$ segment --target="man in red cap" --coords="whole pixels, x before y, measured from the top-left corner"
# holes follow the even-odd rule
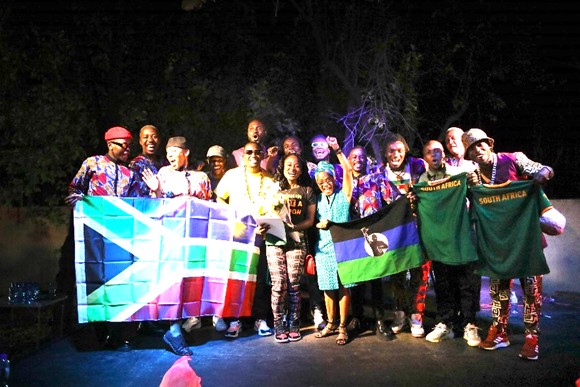
[[[91,156],[82,163],[81,167],[69,185],[69,194],[65,199],[66,203],[73,206],[86,195],[91,196],[113,196],[122,197],[133,196],[134,176],[132,171],[125,165],[128,160],[132,137],[131,133],[123,127],[116,126],[107,130],[104,137],[109,151],[104,155]],[[104,344],[105,348],[127,351],[131,350],[129,343],[121,337],[121,323],[106,323],[107,332]]]
[[[74,205],[77,201],[82,200],[83,195],[96,196],[116,196],[121,197],[130,196],[130,191],[134,181],[133,173],[126,165],[129,155],[132,138],[131,133],[126,129],[120,126],[116,126],[109,129],[105,134],[104,138],[107,144],[108,150],[107,154],[103,155],[92,156],[88,158],[82,163],[81,167],[69,185],[69,195],[65,200],[67,204]]]

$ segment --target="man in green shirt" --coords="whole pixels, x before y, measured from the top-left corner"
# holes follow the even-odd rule
[[[495,270],[490,274],[490,295],[492,299],[492,312],[493,324],[489,329],[487,337],[480,345],[482,349],[493,350],[509,346],[510,342],[507,335],[507,327],[509,316],[511,287],[513,278],[519,278],[524,292],[524,308],[525,342],[519,357],[530,360],[537,360],[539,355],[538,339],[539,331],[539,321],[542,299],[542,274],[546,273],[547,266],[543,267],[541,262],[535,261],[534,267],[523,272],[519,268],[513,271],[510,269],[530,259],[529,255],[520,253],[515,262],[509,257],[514,252],[512,242],[519,240],[537,246],[543,242],[539,226],[539,214],[535,213],[530,224],[537,232],[528,239],[521,237],[513,238],[521,228],[511,227],[510,215],[504,211],[521,202],[522,197],[517,195],[533,196],[533,201],[538,200],[539,190],[529,191],[514,184],[521,180],[532,179],[536,185],[543,184],[553,177],[554,173],[552,168],[533,161],[521,152],[507,153],[495,153],[493,149],[494,141],[481,129],[473,128],[463,134],[462,140],[466,150],[465,158],[478,164],[478,171],[470,176],[471,182],[477,184],[486,183],[491,188],[510,182],[515,191],[510,193],[499,191],[491,194],[483,189],[482,196],[475,197],[472,206],[479,206],[480,210],[474,212],[478,226],[478,250],[482,259],[486,260],[488,270]],[[484,235],[481,227],[494,222],[497,227],[501,221],[506,226],[502,238],[504,242],[500,243],[501,239],[495,240],[496,233]],[[496,205],[504,207],[497,212],[497,218],[485,218]],[[481,190],[475,187],[471,190],[476,196]],[[516,213],[512,218],[521,220],[522,216]],[[497,261],[502,262],[503,267],[492,264]],[[496,227],[490,226],[486,230],[497,231]],[[486,251],[492,254],[486,259]],[[503,200],[505,193],[507,199]]]
[[[478,295],[473,279],[474,262],[478,260],[476,250],[471,237],[471,230],[466,200],[467,186],[465,168],[448,165],[444,160],[445,155],[443,146],[439,141],[431,140],[423,147],[423,157],[428,165],[427,171],[420,176],[419,183],[412,188],[418,199],[417,207],[419,231],[423,247],[432,263],[435,279],[434,286],[437,308],[440,321],[426,337],[426,341],[437,342],[455,337],[454,329],[463,328],[463,336],[469,346],[478,346],[481,340],[475,322],[476,312],[474,300]]]

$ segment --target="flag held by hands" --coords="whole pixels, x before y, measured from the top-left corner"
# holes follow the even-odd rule
[[[256,223],[252,217],[238,214],[235,210],[223,205],[191,198],[160,199],[103,197],[86,197],[74,207],[75,265],[79,322],[104,321],[173,320],[192,316],[213,315],[238,317],[250,315],[255,291],[256,271],[259,250],[255,245]]]
[[[408,269],[418,267],[424,262],[420,247],[416,221],[406,197],[401,197],[376,213],[364,218],[345,223],[333,224],[329,228],[333,239],[340,280],[344,284],[348,284],[367,281],[398,273]]]

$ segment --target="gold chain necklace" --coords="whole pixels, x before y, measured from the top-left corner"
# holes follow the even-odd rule
[[[246,188],[249,200],[254,204],[256,204],[252,197],[248,180],[248,173],[247,168],[248,167],[244,166],[244,175]],[[260,171],[260,184],[258,193],[258,197],[261,198],[262,197],[263,179],[263,174],[261,168]]]
[[[406,167],[403,167],[402,171],[398,172],[392,169],[391,170],[395,175],[397,180],[400,182],[401,182],[405,179],[404,178],[406,171]]]

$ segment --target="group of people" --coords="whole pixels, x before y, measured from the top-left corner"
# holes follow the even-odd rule
[[[423,148],[423,159],[411,157],[406,140],[396,133],[385,143],[384,164],[371,172],[365,148],[357,145],[345,155],[336,138],[317,134],[311,141],[312,159],[306,162],[302,141],[298,137],[288,136],[277,146],[265,147],[266,128],[260,120],[254,119],[247,125],[247,144],[227,154],[222,146],[214,145],[207,152],[207,173],[189,168],[190,145],[184,136],[170,137],[166,144],[166,157],[159,156],[160,134],[156,126],[146,125],[139,132],[142,153],[129,162],[132,134],[124,127],[114,127],[105,132],[108,153],[87,158],[70,184],[67,203],[73,205],[85,195],[129,197],[171,197],[185,196],[214,201],[245,210],[258,221],[257,236],[262,241],[253,308],[254,329],[262,336],[272,335],[279,344],[300,340],[301,286],[306,285],[318,339],[336,334],[336,343],[344,346],[357,331],[372,327],[379,338],[389,341],[408,328],[414,337],[424,337],[423,317],[429,276],[433,273],[439,322],[425,338],[431,342],[440,342],[461,332],[468,345],[490,350],[509,346],[507,332],[511,279],[491,278],[492,324],[485,339],[480,339],[475,315],[479,308],[480,276],[473,273],[478,256],[474,253],[460,264],[450,264],[428,255],[421,266],[390,276],[393,298],[394,319],[387,323],[382,279],[355,284],[342,284],[328,224],[370,216],[404,195],[413,203],[419,200],[413,191],[415,183],[434,182],[465,172],[470,185],[495,184],[531,178],[540,185],[554,176],[552,168],[530,160],[522,153],[497,153],[493,151],[494,141],[480,129],[463,130],[456,127],[448,129],[445,140],[448,156],[442,143],[435,140],[428,141]],[[519,279],[524,291],[526,339],[519,357],[537,360],[542,274]],[[192,355],[181,331],[200,326],[199,317],[193,317],[184,322],[174,321],[162,338],[177,355]],[[237,338],[244,326],[242,316],[213,316],[214,327],[230,338]],[[285,238],[277,238],[268,232],[271,225],[260,219],[281,205],[289,210],[284,220]],[[314,254],[317,276],[304,275],[305,255]],[[365,295],[368,286],[373,318],[364,318]],[[332,152],[340,164],[330,163]]]

